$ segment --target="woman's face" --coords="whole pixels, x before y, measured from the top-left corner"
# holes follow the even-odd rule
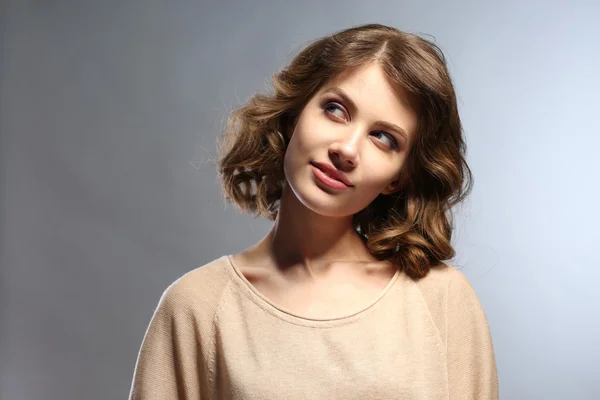
[[[302,111],[293,131],[284,159],[284,172],[291,189],[304,205],[318,214],[338,217],[354,215],[369,205],[380,193],[389,194],[400,187],[398,179],[417,128],[417,116],[408,105],[406,97],[396,92],[385,79],[384,75],[378,64],[374,63],[360,69],[353,73],[326,84],[321,89],[306,105]],[[324,164],[344,174],[351,185],[327,184],[321,168],[316,168],[314,164]],[[391,123],[397,127],[393,130]]]

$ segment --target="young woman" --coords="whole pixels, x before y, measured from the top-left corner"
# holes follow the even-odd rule
[[[184,275],[165,290],[148,328],[139,353],[130,394],[131,399],[498,399],[497,371],[489,327],[482,306],[464,274],[442,260],[453,258],[451,208],[465,198],[471,189],[471,172],[465,161],[465,145],[453,87],[442,52],[430,41],[388,26],[371,24],[345,30],[310,43],[287,67],[274,76],[274,94],[258,94],[232,114],[220,147],[219,170],[227,199],[245,211],[274,220],[272,229],[261,241],[238,254],[223,256]]]

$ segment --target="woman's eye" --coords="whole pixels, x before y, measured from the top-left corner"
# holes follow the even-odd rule
[[[344,118],[345,116],[343,111],[341,107],[336,103],[330,102],[331,103],[327,103],[324,108],[327,113],[335,115],[337,117],[339,117]],[[330,110],[337,110],[341,112],[340,114],[335,114]]]
[[[329,102],[323,107],[326,112],[335,116],[339,118],[346,118],[342,107],[337,103],[333,102]],[[374,132],[375,136],[381,135],[385,139],[389,142],[385,145],[394,150],[398,150],[398,144],[395,138],[390,134],[386,132],[382,131],[378,131]],[[340,111],[341,115],[334,114],[335,110]],[[379,140],[384,142],[386,140]]]
[[[383,138],[387,138],[389,143],[388,146],[389,147],[395,150],[399,149],[398,148],[398,146],[397,142],[393,136],[383,131],[378,131],[374,132],[375,137],[376,136],[380,134],[381,134]]]

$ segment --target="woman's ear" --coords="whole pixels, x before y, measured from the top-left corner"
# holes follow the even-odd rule
[[[401,178],[398,178],[387,185],[381,193],[385,195],[389,195],[394,193],[398,191],[403,187],[402,183]]]
[[[402,168],[402,169],[397,178],[388,184],[381,193],[385,195],[393,194],[394,193],[399,191],[406,185],[407,181],[407,172],[406,168]]]

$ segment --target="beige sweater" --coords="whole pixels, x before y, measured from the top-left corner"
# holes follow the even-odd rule
[[[150,322],[139,352],[129,398],[142,400],[199,399],[291,399],[461,399],[498,399],[497,371],[489,327],[482,307],[473,289],[463,274],[452,266],[432,270],[427,277],[416,283],[398,271],[380,296],[360,312],[333,319],[308,319],[276,305],[253,287],[226,255],[182,276],[165,290]]]

